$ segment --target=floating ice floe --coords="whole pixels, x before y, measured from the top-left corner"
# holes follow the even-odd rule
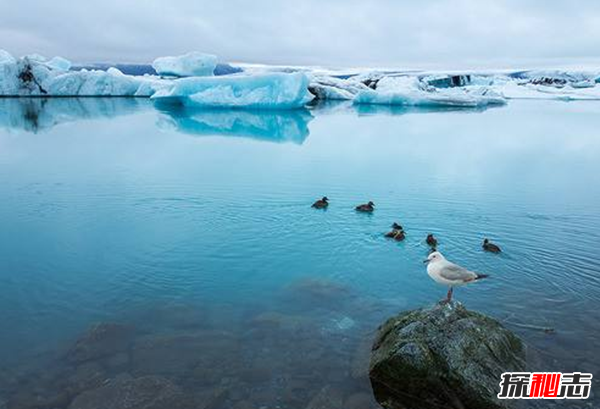
[[[507,99],[540,99],[569,100],[600,100],[600,86],[588,86],[584,86],[580,82],[559,87],[527,83],[521,84],[514,82],[507,82],[493,87],[497,91],[502,93]]]
[[[304,73],[270,73],[272,74],[238,75],[215,77],[197,77],[174,80],[171,86],[158,91],[152,96],[154,100],[167,103],[172,102],[192,107],[250,108],[261,109],[286,109],[302,107],[313,98],[308,89],[309,79]]]
[[[486,87],[460,87],[439,89],[426,84],[416,77],[408,76],[399,76],[395,77],[385,77],[379,80],[375,90],[368,90],[359,92],[354,99],[355,104],[375,104],[430,107],[477,107],[506,104],[506,100],[502,95]]]
[[[161,57],[154,60],[152,66],[159,75],[184,77],[199,76],[212,76],[217,65],[217,56],[198,52],[191,52],[184,55],[178,56],[173,56]]]

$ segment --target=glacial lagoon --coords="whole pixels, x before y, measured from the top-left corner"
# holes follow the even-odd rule
[[[445,296],[445,289],[430,280],[421,261],[427,256],[426,233],[434,233],[445,256],[492,278],[457,290],[454,296],[468,307],[498,319],[522,338],[539,371],[595,372],[600,365],[600,261],[595,250],[600,247],[600,104],[596,102],[512,101],[505,106],[474,110],[409,109],[330,103],[293,111],[195,110],[154,105],[150,100],[130,98],[0,99],[0,324],[0,406],[31,408],[36,401],[68,406],[74,396],[112,376],[163,375],[180,387],[185,398],[212,408],[311,408],[325,398],[351,409],[375,408],[366,367],[372,336],[384,319],[403,310],[433,304]],[[382,237],[395,220],[404,226],[408,238],[399,244]],[[484,253],[480,246],[484,236],[503,246],[501,255]],[[352,208],[371,199],[377,207],[372,215],[357,214]],[[108,336],[87,344],[83,358],[77,346],[89,339],[90,328]],[[332,202],[326,211],[311,209],[311,203],[326,194]],[[593,384],[591,405],[598,405],[598,383]]]

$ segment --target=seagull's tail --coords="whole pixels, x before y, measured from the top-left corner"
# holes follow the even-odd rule
[[[474,279],[477,280],[478,280],[489,277],[489,275],[485,274],[477,274],[476,278]]]

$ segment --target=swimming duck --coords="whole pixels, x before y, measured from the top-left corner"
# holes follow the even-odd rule
[[[434,234],[428,234],[426,240],[426,242],[430,247],[435,248],[436,248],[438,243],[437,239],[432,235]]]
[[[396,223],[393,223],[391,231],[385,234],[385,237],[390,238],[392,238],[398,241],[401,241],[405,239],[405,233],[402,226]]]
[[[403,241],[405,239],[406,235],[406,234],[403,230],[399,230],[395,236],[392,238],[397,241]]]
[[[494,253],[500,253],[501,251],[500,247],[495,244],[491,243],[487,238],[485,238],[482,245],[482,248],[486,251]]]
[[[328,202],[329,199],[325,196],[324,197],[314,202],[312,206],[314,208],[320,209],[324,209],[327,208],[329,203]]]
[[[374,208],[374,203],[371,201],[370,200],[367,204],[363,204],[356,206],[355,210],[361,212],[373,212]]]

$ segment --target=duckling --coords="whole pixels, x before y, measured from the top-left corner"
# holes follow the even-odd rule
[[[355,207],[355,210],[361,212],[366,212],[368,213],[373,212],[375,204],[371,201],[370,201],[366,204],[362,204]]]
[[[385,234],[385,237],[390,238],[392,238],[398,241],[401,241],[405,239],[405,233],[402,226],[396,223],[393,223],[391,231]]]
[[[485,238],[482,245],[482,248],[486,251],[494,253],[499,253],[501,252],[501,248],[495,244],[491,243],[487,238]]]
[[[435,249],[436,247],[437,249],[438,242],[436,238],[435,238],[433,234],[428,234],[426,239],[426,243],[431,247]]]
[[[406,235],[406,234],[403,230],[399,230],[395,236],[392,238],[397,241],[403,241],[405,239]]]
[[[328,201],[329,200],[325,195],[324,197],[314,202],[312,205],[313,208],[322,209],[323,209],[327,208],[329,204]]]

